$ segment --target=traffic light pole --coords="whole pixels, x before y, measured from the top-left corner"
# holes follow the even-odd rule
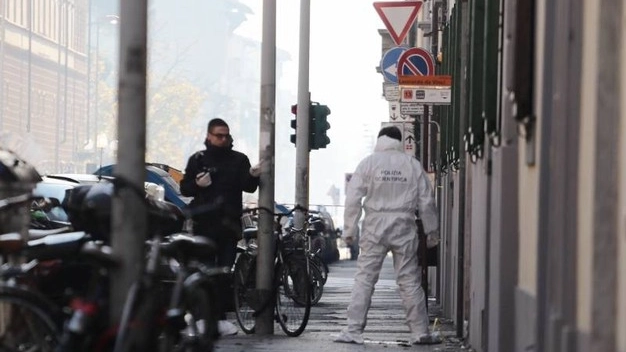
[[[262,166],[260,178],[259,197],[259,206],[266,209],[274,209],[275,186],[274,181],[275,132],[276,50],[276,0],[263,0],[263,27],[262,38],[261,81],[260,136],[259,154]],[[261,302],[270,302],[265,309],[258,314],[255,320],[255,333],[261,335],[271,335],[274,331],[273,287],[274,249],[275,244],[273,232],[274,226],[274,215],[262,210],[259,214],[258,232],[259,252],[257,259],[257,271],[256,275],[257,293]]]
[[[310,108],[309,75],[309,56],[310,24],[310,0],[301,0],[300,7],[299,59],[298,88],[298,100],[297,105],[299,108],[297,112],[296,147],[296,161],[295,204],[308,208],[309,194],[309,141],[310,135],[309,130]],[[297,210],[294,214],[294,224],[296,228],[302,228],[304,225],[305,215],[301,210]]]

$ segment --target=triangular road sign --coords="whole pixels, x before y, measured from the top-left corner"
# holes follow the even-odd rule
[[[422,5],[422,1],[387,1],[383,2],[373,2],[374,7],[381,18],[394,41],[398,46],[401,45],[416,18],[419,11]]]

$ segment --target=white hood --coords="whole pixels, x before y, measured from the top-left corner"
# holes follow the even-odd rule
[[[394,150],[402,152],[404,148],[402,142],[384,135],[377,139],[377,141],[374,152],[378,152],[390,150]]]

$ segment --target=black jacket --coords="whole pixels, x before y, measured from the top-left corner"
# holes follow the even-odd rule
[[[190,205],[193,213],[196,208],[199,212],[194,215],[194,233],[204,235],[216,231],[232,231],[234,236],[241,236],[242,192],[252,193],[258,188],[259,178],[251,176],[249,172],[251,166],[247,156],[230,148],[216,148],[209,145],[206,150],[196,152],[188,160],[184,176],[180,183],[182,196],[194,197]],[[210,171],[212,182],[210,186],[203,188],[196,185],[195,180],[196,175],[204,171]]]

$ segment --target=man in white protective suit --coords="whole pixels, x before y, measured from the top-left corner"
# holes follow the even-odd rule
[[[438,217],[430,182],[419,161],[413,157],[404,153],[401,132],[396,126],[381,128],[374,152],[361,161],[348,184],[345,205],[343,239],[348,244],[352,243],[358,234],[358,223],[363,209],[365,213],[359,242],[360,252],[357,262],[357,270],[350,303],[347,310],[347,325],[333,341],[338,342],[364,344],[363,333],[366,324],[372,296],[384,260],[388,252],[392,251],[394,267],[400,292],[406,314],[406,322],[410,329],[410,340],[412,344],[429,344],[442,342],[440,338],[430,333],[425,294],[421,286],[421,273],[418,267],[418,234],[416,222],[416,210],[418,210],[427,236],[427,244],[430,249],[439,243]]]

